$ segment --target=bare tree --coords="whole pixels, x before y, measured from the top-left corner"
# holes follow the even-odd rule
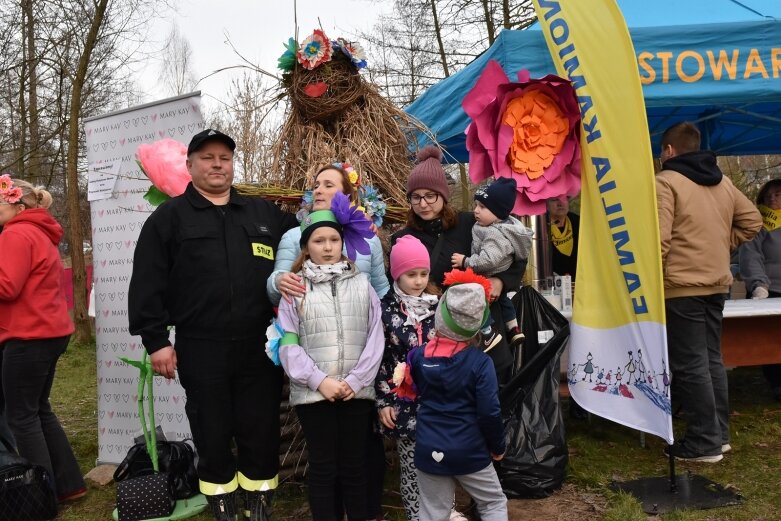
[[[76,326],[75,339],[84,342],[89,341],[92,336],[85,300],[78,296],[86,294],[86,270],[82,248],[83,240],[83,231],[81,226],[74,224],[81,222],[81,209],[78,186],[78,159],[80,136],[81,106],[82,92],[87,82],[87,77],[93,53],[97,45],[99,32],[110,0],[99,0],[94,6],[94,11],[73,78],[69,114],[68,137],[69,146],[67,153],[67,190],[68,212],[71,220],[70,233],[71,255],[74,295],[74,321]]]
[[[247,70],[241,77],[232,81],[228,94],[228,100],[213,123],[218,127],[222,128],[233,137],[237,145],[236,154],[237,178],[246,183],[263,183],[270,171],[273,160],[271,149],[276,129],[280,127],[283,114],[280,103],[282,97],[277,83],[271,84],[264,78],[264,74]]]
[[[393,11],[382,17],[372,30],[359,34],[359,39],[366,42],[373,60],[369,64],[371,77],[395,103],[402,105],[410,103],[428,87],[463,67],[487,49],[494,41],[499,29],[526,27],[535,18],[531,0],[395,0]]]
[[[186,37],[180,33],[178,25],[174,25],[165,42],[162,51],[161,79],[171,95],[178,95],[193,91],[197,83],[196,77],[192,69],[192,48]]]
[[[103,0],[20,0],[0,3],[0,83],[0,172],[10,171],[16,176],[44,186],[54,195],[55,203],[50,210],[66,229],[73,270],[77,338],[84,340],[91,336],[85,307],[86,279],[82,249],[84,233],[89,227],[84,175],[86,168],[82,119],[117,109],[130,98],[129,65],[145,42],[146,23],[165,3],[152,0],[127,0],[122,3]]]

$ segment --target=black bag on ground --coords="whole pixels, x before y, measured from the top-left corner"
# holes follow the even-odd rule
[[[149,519],[168,517],[173,513],[176,503],[173,496],[171,476],[165,473],[152,473],[150,474],[123,480],[117,484],[117,507],[118,521],[137,521]]]
[[[179,493],[189,498],[192,490],[190,467],[195,474],[193,451],[185,442],[168,442],[161,439],[158,443],[155,422],[153,387],[154,374],[148,355],[145,351],[140,362],[121,358],[125,362],[140,369],[138,389],[138,407],[144,442],[135,444],[115,472],[114,477],[117,482],[117,517],[119,521],[136,521],[155,518],[166,518],[172,514],[176,506],[175,483],[180,487]],[[148,405],[148,410],[143,409],[145,400]]]
[[[507,446],[505,456],[497,465],[498,475],[504,491],[509,498],[545,498],[561,487],[566,475],[568,453],[559,397],[560,371],[559,360],[569,338],[569,322],[532,287],[523,287],[513,298],[520,325],[526,338],[523,353],[523,365],[516,359],[515,375],[500,392],[500,400],[504,417]],[[538,342],[538,331],[551,330],[555,335],[544,343]]]
[[[0,520],[7,521],[44,521],[54,519],[57,514],[57,504],[52,479],[47,470],[30,462],[16,454],[10,442],[0,435]]]
[[[170,475],[172,494],[175,499],[188,499],[199,493],[198,479],[196,471],[194,450],[187,441],[173,441],[159,440],[157,444],[159,471]],[[153,466],[144,442],[140,442],[132,446],[124,459],[117,468],[114,474],[114,479],[118,484],[124,480],[147,475],[154,473]]]

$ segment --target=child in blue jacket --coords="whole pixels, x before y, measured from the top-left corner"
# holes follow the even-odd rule
[[[501,460],[506,449],[504,429],[501,417],[496,374],[491,358],[475,345],[474,338],[488,314],[487,297],[491,283],[469,270],[465,272],[453,271],[446,275],[445,284],[450,286],[440,300],[435,315],[436,336],[424,346],[411,351],[409,359],[409,372],[416,387],[419,404],[417,419],[415,456],[420,494],[420,518],[429,521],[448,521],[456,482],[475,500],[482,521],[508,521],[507,504],[492,461]]]

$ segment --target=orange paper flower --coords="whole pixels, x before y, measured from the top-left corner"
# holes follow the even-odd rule
[[[528,175],[531,180],[542,176],[545,169],[549,167],[562,148],[569,132],[569,123],[556,103],[549,97],[538,90],[529,90],[519,97],[512,99],[507,105],[504,115],[503,122],[513,128],[513,140],[508,153],[508,160],[511,168],[514,172]]]

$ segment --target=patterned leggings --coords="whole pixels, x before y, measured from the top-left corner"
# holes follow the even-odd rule
[[[415,445],[415,441],[404,438],[399,438],[397,445],[397,449],[400,461],[400,490],[408,521],[419,521],[419,509],[420,511],[419,498],[418,473],[414,461]]]

